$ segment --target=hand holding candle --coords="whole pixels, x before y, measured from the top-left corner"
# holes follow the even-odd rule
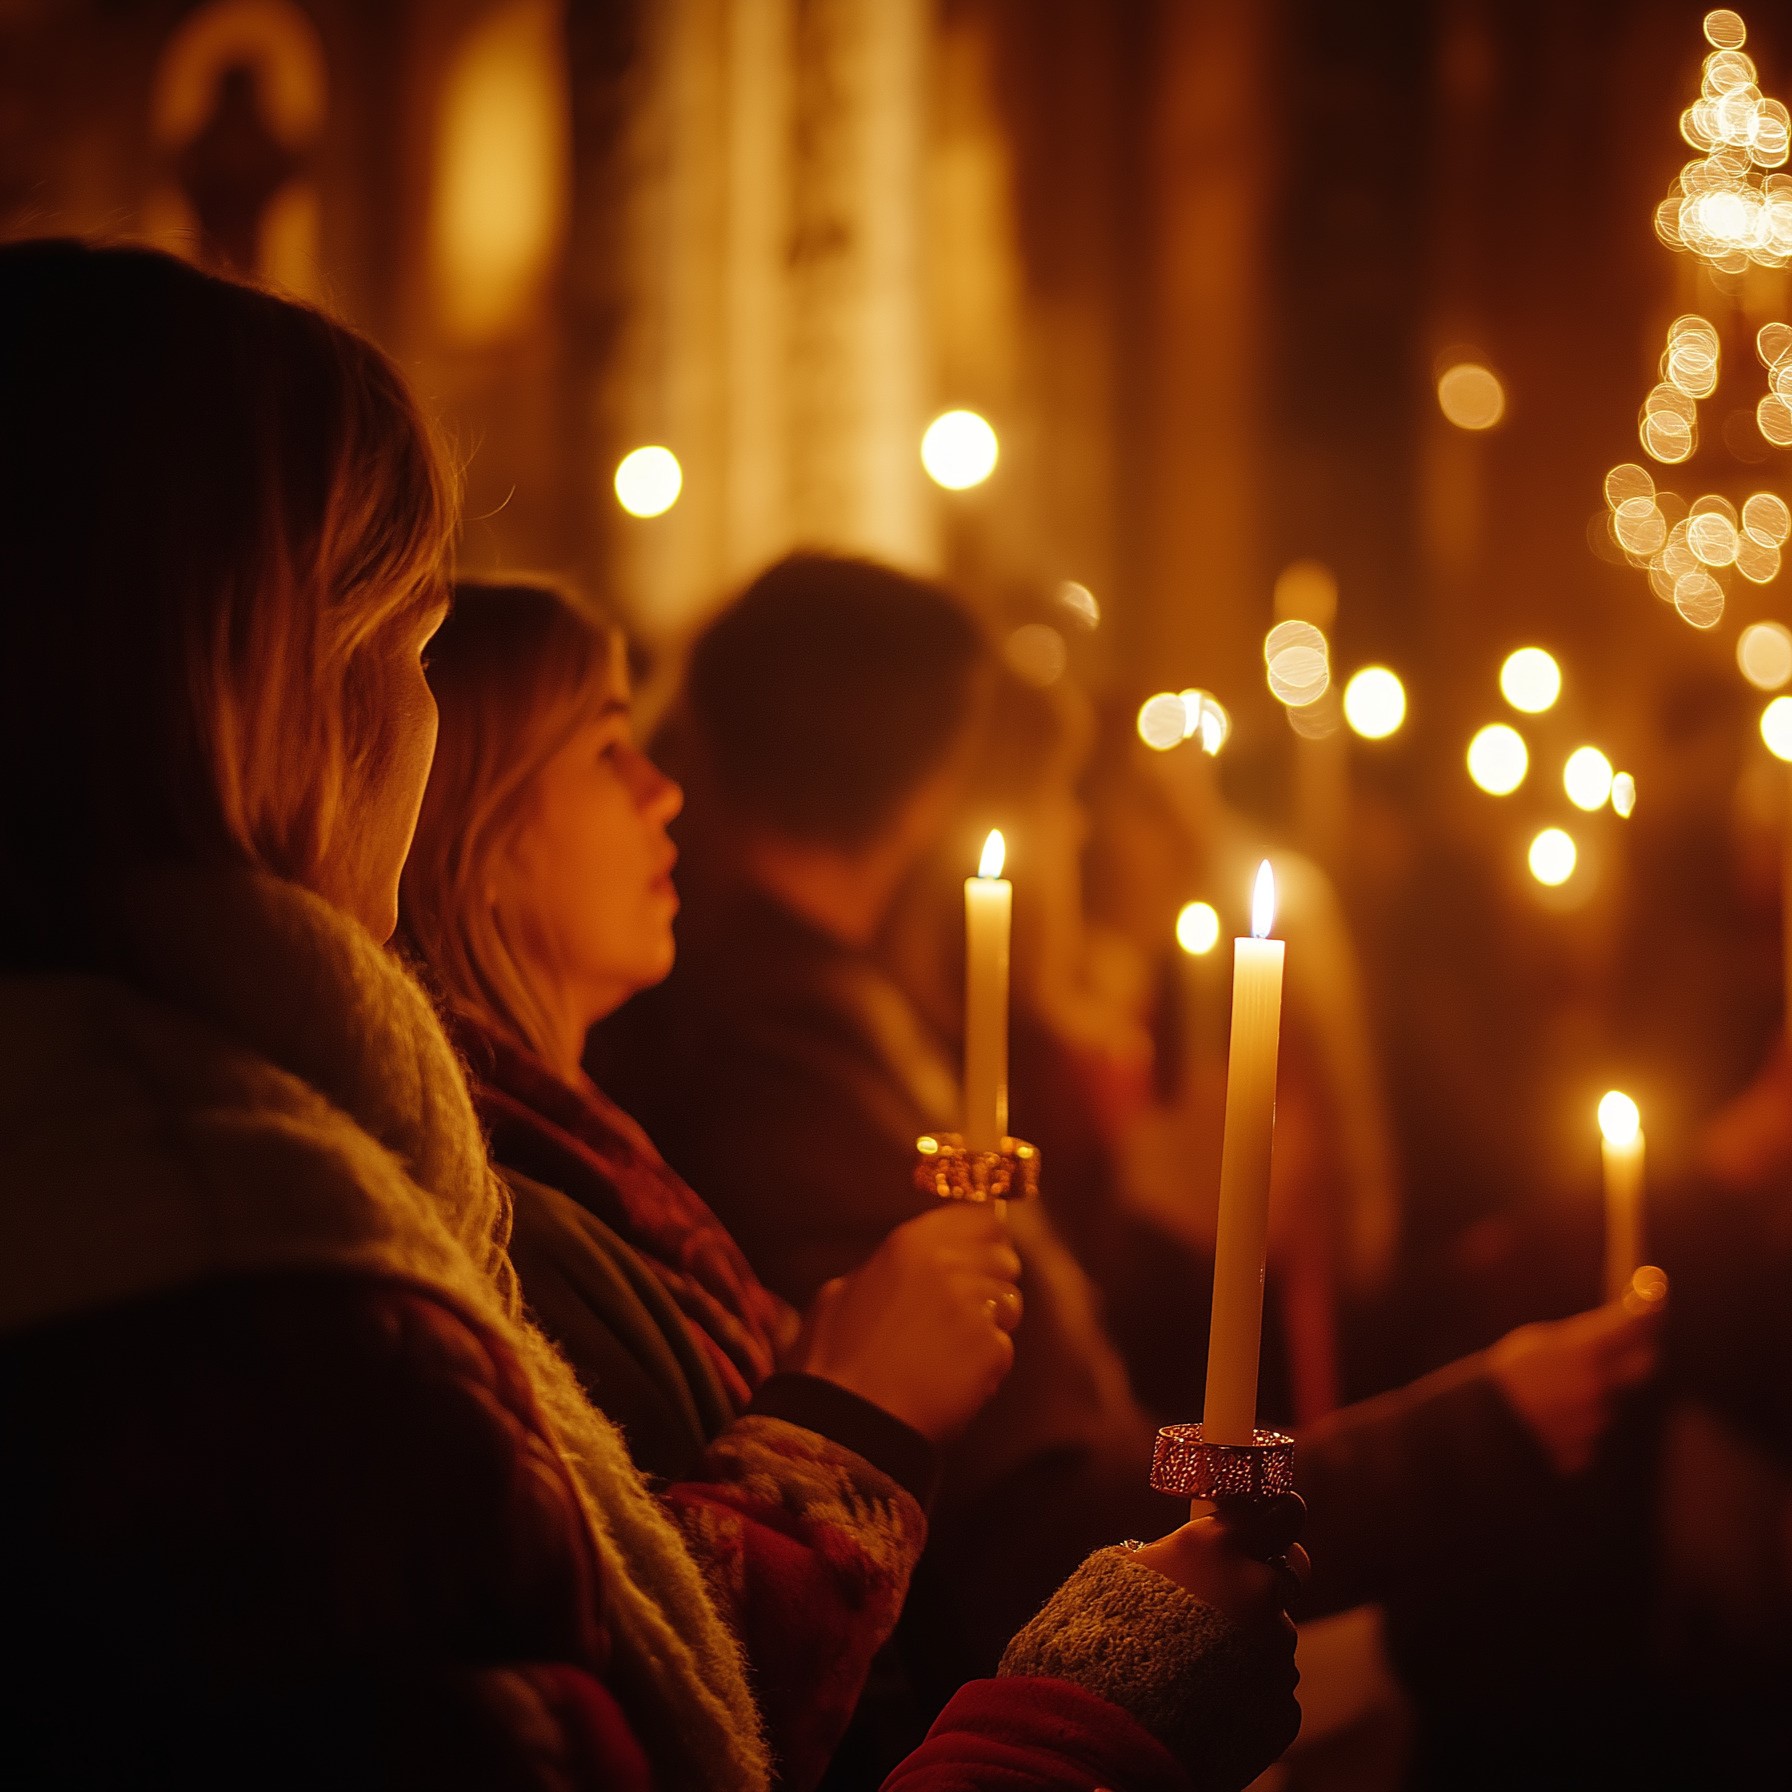
[[[984,846],[977,876],[966,880],[966,995],[963,1132],[966,1146],[973,1151],[998,1151],[1008,1130],[1008,1011],[1012,884],[1001,876],[1006,846],[1000,830],[990,831]]]

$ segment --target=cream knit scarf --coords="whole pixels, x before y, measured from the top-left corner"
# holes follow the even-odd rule
[[[460,1068],[421,988],[359,925],[292,883],[240,873],[146,875],[115,906],[116,934],[104,953],[111,974],[0,977],[0,1333],[219,1274],[317,1264],[398,1273],[440,1286],[515,1349],[573,1473],[601,1565],[615,1687],[665,1786],[758,1790],[769,1783],[767,1752],[739,1652],[681,1539],[641,1481],[618,1432],[587,1400],[562,1359],[525,1316],[506,1252],[510,1220],[506,1190],[490,1168]]]

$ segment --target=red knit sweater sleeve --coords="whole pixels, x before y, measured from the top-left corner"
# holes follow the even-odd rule
[[[781,1418],[750,1412],[721,1433],[686,1480],[665,1488],[663,1496],[745,1651],[783,1786],[794,1792],[815,1785],[846,1727],[875,1654],[895,1625],[927,1530],[921,1507],[899,1484],[845,1445]]]
[[[1167,1749],[1121,1708],[1063,1680],[1026,1677],[1007,1677],[969,1682],[950,1700],[921,1746],[887,1778],[882,1792],[1092,1792],[1192,1792],[1193,1782]]]

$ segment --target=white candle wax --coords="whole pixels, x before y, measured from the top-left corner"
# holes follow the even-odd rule
[[[1601,1100],[1599,1111],[1602,1139],[1606,1223],[1604,1290],[1607,1301],[1622,1299],[1643,1259],[1642,1222],[1645,1155],[1645,1140],[1635,1102],[1615,1090]]]
[[[986,842],[978,875],[966,880],[966,997],[963,1131],[967,1147],[974,1150],[997,1150],[1008,1130],[1008,1015],[1012,884],[1000,876],[1005,846],[1000,831],[993,831]]]
[[[1266,938],[1273,914],[1274,880],[1267,862],[1259,870],[1251,938],[1236,940],[1230,1048],[1203,1433],[1210,1442],[1237,1444],[1252,1442],[1255,1424],[1284,957],[1284,942]]]

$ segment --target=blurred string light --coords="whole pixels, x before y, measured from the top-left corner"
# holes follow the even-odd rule
[[[1577,808],[1590,813],[1602,808],[1611,796],[1615,773],[1607,756],[1594,746],[1584,746],[1570,754],[1564,769],[1563,784],[1568,798]]]
[[[1532,840],[1528,854],[1528,863],[1532,875],[1539,883],[1549,887],[1559,887],[1572,876],[1579,856],[1573,838],[1563,829],[1552,827],[1541,831]]]
[[[1760,731],[1764,742],[1776,758],[1792,763],[1792,697],[1780,696],[1771,700],[1765,707],[1760,720]]]
[[[1099,626],[1101,615],[1099,603],[1088,587],[1076,581],[1066,580],[1059,585],[1057,591],[1058,604],[1082,627],[1092,631]]]
[[[1764,440],[1775,447],[1792,446],[1792,328],[1781,322],[1769,322],[1756,333],[1757,354],[1767,372],[1769,390],[1759,401],[1756,413],[1757,425]]]
[[[1792,678],[1792,632],[1777,622],[1758,622],[1742,630],[1737,643],[1737,663],[1745,679],[1756,688],[1765,691],[1779,690]]]
[[[1501,722],[1481,728],[1471,740],[1466,754],[1470,777],[1477,787],[1491,795],[1506,796],[1517,790],[1527,776],[1529,761],[1528,751],[1522,736],[1513,728]]]
[[[1474,362],[1460,362],[1446,368],[1439,376],[1436,390],[1440,410],[1450,423],[1466,431],[1484,431],[1498,424],[1505,413],[1506,403],[1504,388],[1497,375],[1485,365]]]
[[[1614,811],[1621,819],[1628,819],[1634,811],[1637,792],[1634,776],[1626,771],[1614,775],[1611,792],[1611,803]]]
[[[1185,723],[1186,713],[1182,698],[1175,693],[1157,693],[1145,700],[1138,713],[1136,725],[1139,736],[1146,745],[1156,751],[1167,751],[1180,744],[1186,737]]]
[[[1337,735],[1344,722],[1342,705],[1334,685],[1325,691],[1317,701],[1296,706],[1286,706],[1283,712],[1291,731],[1299,738],[1312,741],[1322,741]]]
[[[933,420],[922,437],[921,458],[926,472],[938,485],[950,490],[966,490],[987,480],[997,464],[999,447],[995,431],[981,415],[964,408],[945,412]]]
[[[1344,717],[1351,730],[1365,739],[1378,740],[1387,738],[1399,730],[1405,719],[1407,703],[1405,690],[1398,676],[1385,666],[1364,667],[1351,677],[1345,688],[1343,700]]]
[[[662,515],[675,504],[682,490],[682,472],[675,454],[663,446],[651,445],[635,449],[623,457],[614,474],[614,488],[618,501],[626,512],[641,519]]]
[[[1551,708],[1559,697],[1562,686],[1561,670],[1554,657],[1542,648],[1528,647],[1516,650],[1507,657],[1500,670],[1499,683],[1502,694],[1512,707],[1526,714],[1540,714]]]
[[[1787,163],[1792,119],[1784,103],[1762,97],[1753,60],[1742,51],[1747,31],[1739,15],[1726,9],[1707,14],[1704,35],[1713,48],[1704,60],[1699,98],[1681,115],[1680,134],[1700,156],[1684,165],[1656,212],[1655,227],[1662,241],[1677,251],[1694,254],[1720,273],[1739,275],[1751,265],[1780,269],[1792,262],[1792,178],[1778,172]]]
[[[1034,622],[1021,625],[1011,632],[1004,643],[1003,657],[1010,670],[1025,683],[1041,689],[1048,688],[1059,680],[1066,669],[1068,654],[1063,636],[1048,624]]]
[[[1324,633],[1309,621],[1291,620],[1278,623],[1267,634],[1264,647],[1267,680],[1272,694],[1287,708],[1301,708],[1318,702],[1330,686],[1329,647]]]
[[[1177,941],[1183,951],[1192,956],[1204,956],[1211,952],[1219,941],[1221,930],[1219,916],[1213,906],[1205,902],[1197,901],[1184,905],[1178,915],[1176,926]]]

